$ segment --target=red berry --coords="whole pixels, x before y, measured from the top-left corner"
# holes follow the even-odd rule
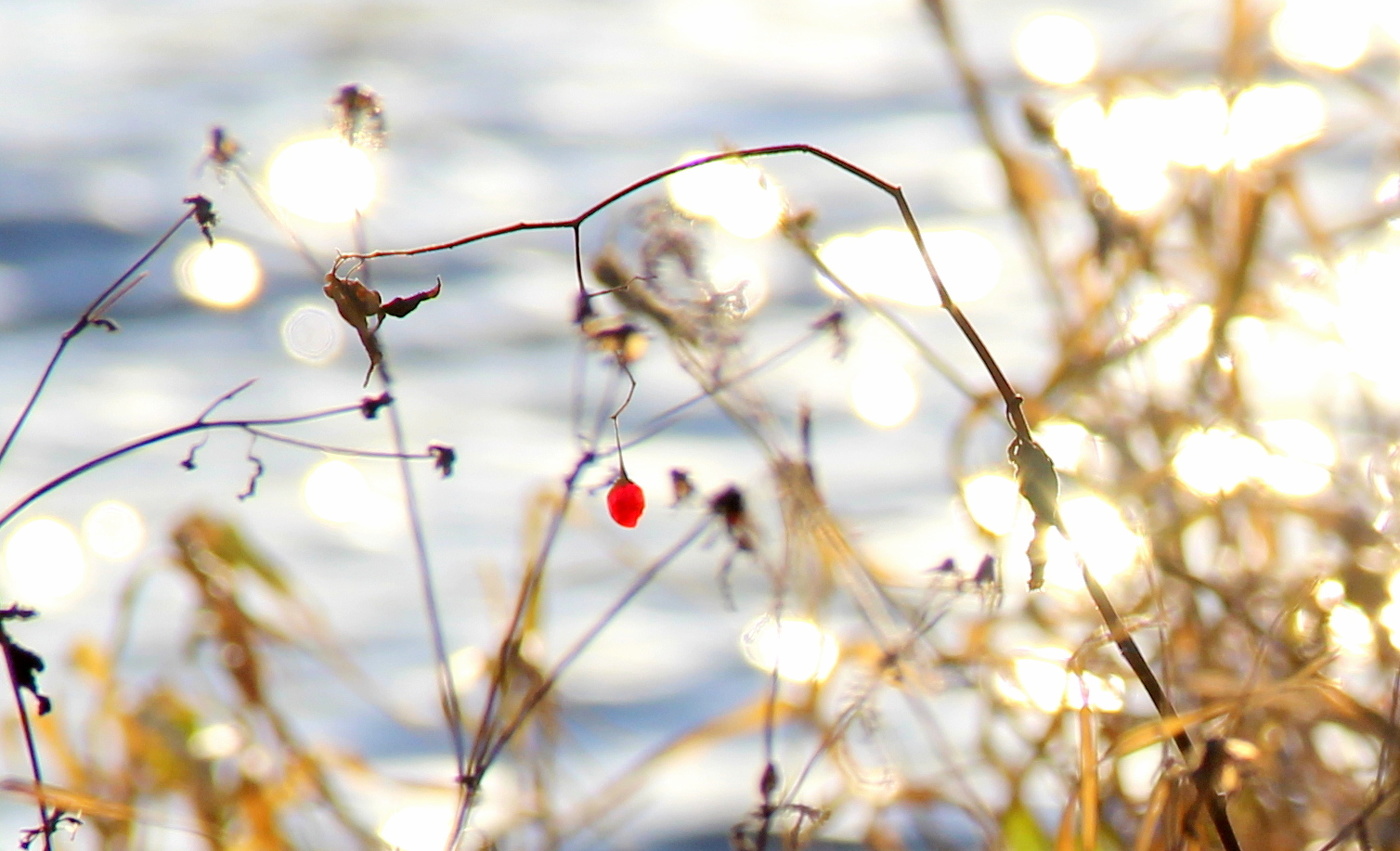
[[[636,526],[645,508],[645,497],[641,487],[623,475],[618,478],[611,487],[607,496],[607,503],[610,515],[615,522],[623,527],[632,528]]]

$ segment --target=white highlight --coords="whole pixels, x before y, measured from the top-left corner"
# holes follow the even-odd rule
[[[229,240],[217,239],[212,246],[203,241],[193,243],[178,256],[175,270],[178,289],[191,301],[204,306],[222,309],[239,309],[251,303],[261,291],[262,271],[256,255],[243,244]]]
[[[1100,54],[1093,32],[1082,21],[1068,15],[1057,13],[1045,13],[1034,18],[1022,27],[1015,40],[1015,54],[1018,63],[1027,74],[1041,81],[1055,85],[1068,85],[1081,82],[1094,70]]]
[[[267,180],[270,196],[277,205],[298,216],[323,223],[340,223],[352,220],[358,212],[364,212],[375,197],[376,177],[372,162],[364,151],[350,145],[338,136],[309,138],[288,144],[275,155],[268,169]]]
[[[5,543],[3,571],[5,596],[14,602],[40,609],[53,608],[75,596],[87,579],[87,569],[82,549],[77,536],[67,524],[50,517],[36,517],[25,522],[13,531]]]
[[[751,622],[742,634],[741,647],[744,656],[753,666],[768,673],[775,672],[782,679],[799,683],[824,681],[833,670],[839,657],[839,645],[835,637],[810,621],[799,618],[786,617],[777,619],[765,614]]]

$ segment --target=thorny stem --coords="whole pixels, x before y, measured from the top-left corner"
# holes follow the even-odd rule
[[[100,318],[101,313],[125,293],[124,286],[175,234],[184,224],[195,216],[196,208],[191,206],[131,266],[101,292],[84,310],[75,323],[62,334],[56,347],[29,397],[0,447],[0,464],[4,459],[38,401],[69,343],[80,333]]]

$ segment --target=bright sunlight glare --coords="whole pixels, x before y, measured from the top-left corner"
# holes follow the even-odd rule
[[[1035,439],[1052,459],[1056,468],[1068,472],[1076,472],[1080,467],[1094,446],[1094,439],[1090,432],[1082,425],[1073,421],[1061,419],[1052,419],[1040,423],[1034,430],[1033,435]]]
[[[1119,576],[1133,567],[1143,546],[1142,538],[1130,528],[1116,507],[1100,496],[1088,494],[1062,500],[1061,511],[1064,522],[1090,569],[1101,579]],[[1080,581],[1076,570],[1075,581]]]
[[[115,500],[107,500],[94,505],[86,514],[81,524],[82,539],[89,551],[103,559],[116,562],[124,561],[136,555],[145,544],[146,536],[145,524],[139,512],[127,503]]]
[[[1163,127],[1165,145],[1173,162],[1184,167],[1217,171],[1229,162],[1230,157],[1227,139],[1230,111],[1225,96],[1218,87],[1188,88],[1177,93],[1167,102],[1167,120]]]
[[[1317,584],[1313,592],[1314,601],[1323,612],[1329,612],[1345,601],[1346,595],[1345,585],[1341,581],[1334,579],[1327,579]]]
[[[1125,685],[1121,677],[1114,675],[1104,677],[1088,672],[1070,672],[1066,666],[1070,655],[1061,651],[1045,650],[1013,659],[1010,672],[1000,672],[995,679],[995,687],[1000,696],[1009,703],[1032,708],[1045,713],[1087,707],[1097,712],[1114,713],[1123,711]]]
[[[1132,213],[1148,213],[1164,200],[1171,186],[1166,173],[1170,159],[1162,129],[1168,122],[1165,109],[1166,99],[1154,96],[1127,96],[1114,99],[1107,111],[1094,97],[1081,99],[1062,110],[1054,121],[1054,135],[1077,165],[1095,173],[1101,186],[1121,210]]]
[[[1390,643],[1395,649],[1400,650],[1400,590],[1397,586],[1397,578],[1400,578],[1400,573],[1391,577],[1389,584],[1389,595],[1391,602],[1385,604],[1378,614],[1378,620],[1388,631],[1390,635]]]
[[[786,207],[782,192],[764,172],[749,164],[736,159],[716,161],[674,174],[666,178],[666,185],[672,204],[678,209],[693,216],[712,219],[727,232],[742,238],[757,238],[771,231],[781,219]],[[708,155],[702,152],[691,152],[682,162],[694,161]]]
[[[192,755],[202,759],[211,760],[223,759],[236,755],[245,743],[245,738],[237,726],[224,722],[216,722],[198,728],[188,737],[187,744]]]
[[[1318,494],[1326,488],[1331,480],[1330,468],[1337,462],[1337,448],[1332,438],[1315,424],[1299,419],[1283,419],[1264,422],[1260,426],[1263,443],[1270,452],[1260,459],[1260,466],[1255,475],[1261,484],[1284,496],[1304,497]]]
[[[1270,36],[1275,50],[1288,61],[1335,70],[1347,69],[1358,63],[1366,53],[1374,20],[1370,4],[1363,0],[1288,0],[1270,22]]]
[[[440,851],[446,846],[456,813],[456,807],[453,801],[445,798],[439,802],[410,804],[397,809],[380,823],[377,834],[386,845],[398,851]]]
[[[1018,64],[1031,77],[1053,85],[1068,85],[1081,82],[1093,71],[1098,59],[1098,47],[1092,31],[1080,20],[1061,13],[1044,13],[1032,19],[1023,26],[1015,40],[1015,54]]]
[[[833,237],[819,247],[818,255],[837,277],[859,295],[886,299],[917,307],[939,306],[940,298],[911,236],[905,229],[885,227],[856,234],[844,234]],[[924,230],[925,243],[933,262],[951,297],[958,302],[973,301],[987,294],[996,284],[1001,268],[1000,255],[991,240],[981,233],[964,229]],[[842,294],[819,273],[816,280],[824,290],[837,297]]]
[[[1374,643],[1375,634],[1370,620],[1364,611],[1351,603],[1342,603],[1329,612],[1327,622],[1329,635],[1336,648],[1343,653],[1350,655],[1362,655],[1369,652]]]
[[[83,552],[78,537],[68,525],[52,517],[37,517],[25,522],[13,531],[5,543],[3,583],[6,600],[43,610],[57,608],[80,590],[88,575]]]
[[[374,166],[366,152],[347,143],[340,136],[323,136],[292,142],[281,149],[274,157],[268,169],[267,180],[270,196],[277,205],[303,218],[326,223],[349,222],[359,212],[365,211],[375,196],[376,180]]]
[[[217,239],[212,246],[203,241],[192,243],[175,260],[175,274],[178,288],[188,299],[203,306],[230,310],[242,308],[252,302],[260,292],[262,284],[262,271],[256,255],[243,244],[231,240]]]
[[[725,299],[729,313],[737,319],[751,315],[757,311],[767,302],[770,295],[771,287],[763,267],[755,258],[730,251],[710,256],[707,270],[710,283],[715,292]]]
[[[1267,450],[1253,439],[1226,427],[1215,427],[1208,429],[1191,431],[1181,438],[1171,464],[1174,473],[1184,486],[1201,496],[1217,496],[1229,494],[1254,477],[1267,456]]]
[[[967,229],[949,228],[923,231],[925,243],[940,277],[954,300],[960,303],[976,301],[989,293],[998,281],[1001,270],[1001,256],[991,239],[981,233]],[[920,270],[924,269],[920,258]]]
[[[1029,516],[1021,511],[1022,501],[1017,483],[1009,476],[999,473],[987,473],[973,477],[962,484],[963,499],[968,512],[975,523],[990,534],[999,537],[1007,535],[1014,531],[1019,520]]]
[[[343,348],[345,340],[344,323],[330,311],[319,306],[303,305],[289,311],[282,322],[280,330],[284,350],[297,360],[312,364],[325,364],[333,361]]]
[[[1242,168],[1305,144],[1320,136],[1326,124],[1326,110],[1321,94],[1312,86],[1294,81],[1273,85],[1257,85],[1246,88],[1238,95],[1231,110],[1227,140],[1231,157],[1236,166]]]
[[[333,523],[349,523],[364,519],[370,506],[376,505],[378,501],[363,473],[353,465],[341,459],[329,459],[318,464],[305,477],[302,487],[303,500],[312,514],[321,519]]]
[[[1351,358],[1352,368],[1364,378],[1392,391],[1400,391],[1400,382],[1393,367],[1394,339],[1394,317],[1400,314],[1400,288],[1394,284],[1400,277],[1400,241],[1393,238],[1385,245],[1355,250],[1345,255],[1336,266],[1337,328],[1339,335]]]
[[[864,421],[879,428],[892,429],[905,424],[917,408],[919,397],[918,389],[909,371],[892,357],[881,358],[867,357],[856,370],[851,380],[850,398],[853,411]]]
[[[1172,95],[1126,94],[1114,98],[1106,108],[1095,95],[1077,100],[1060,109],[1053,122],[1055,138],[1078,167],[1094,172],[1101,186],[1124,212],[1141,213],[1153,210],[1165,200],[1171,187],[1169,169],[1180,167],[1218,170],[1231,162],[1240,169],[1310,142],[1321,134],[1327,121],[1322,97],[1315,88],[1298,82],[1250,86],[1239,93],[1231,107],[1218,87],[1184,89]]]
[[[741,635],[741,648],[744,656],[751,665],[767,673],[776,672],[778,677],[788,681],[802,683],[823,681],[831,674],[839,657],[839,645],[836,638],[810,621],[799,618],[787,617],[776,619],[766,613],[753,620]]]

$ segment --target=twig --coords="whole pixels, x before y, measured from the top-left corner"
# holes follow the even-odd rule
[[[156,242],[89,304],[71,327],[64,332],[24,406],[0,446],[0,464],[3,461],[46,387],[58,363],[71,341],[86,328],[101,321],[101,316],[116,300],[130,290],[123,286],[171,239],[181,226],[196,217],[197,207],[191,200],[191,208],[178,218]]]
[[[0,514],[0,529],[23,510],[45,495],[89,471],[144,448],[184,435],[226,429],[237,429],[263,437],[334,452],[334,448],[299,442],[266,432],[267,428],[304,423],[354,413],[362,413],[361,405],[357,404],[303,414],[277,418],[210,420],[199,418],[185,424],[150,434],[109,450],[58,475],[26,494]],[[371,455],[377,457],[423,459],[432,458],[431,453],[403,456],[391,453]]]

